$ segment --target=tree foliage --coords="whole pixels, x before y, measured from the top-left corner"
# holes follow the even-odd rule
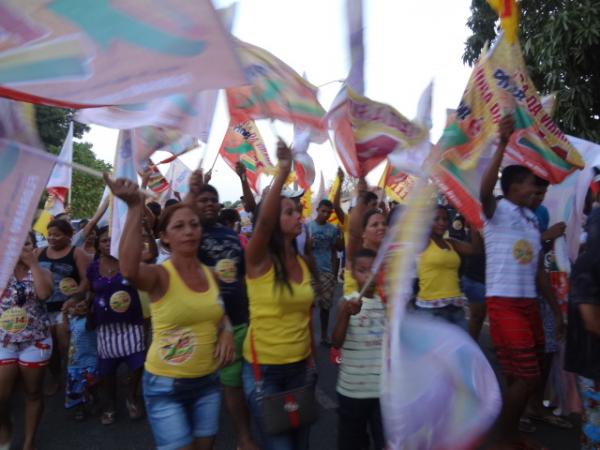
[[[70,122],[73,120],[74,112],[73,110],[64,109],[41,105],[36,105],[35,109],[36,115],[36,122],[40,138],[47,148],[54,146],[60,148],[66,137]],[[83,134],[90,130],[89,126],[74,121],[74,136],[78,138],[82,138]]]
[[[564,132],[600,143],[600,2],[596,0],[521,0],[519,4],[520,12],[519,36],[529,73],[539,91],[543,94],[557,92],[557,105],[554,118]],[[486,41],[491,43],[497,35],[497,16],[485,0],[472,0],[470,17],[467,23],[473,33],[467,40],[463,60],[470,64],[474,63]]]

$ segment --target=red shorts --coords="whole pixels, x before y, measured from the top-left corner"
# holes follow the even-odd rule
[[[502,373],[508,377],[532,380],[540,377],[541,363],[544,353],[544,335],[538,300],[533,299],[493,297],[488,297],[486,301],[490,327],[490,334],[499,362]]]

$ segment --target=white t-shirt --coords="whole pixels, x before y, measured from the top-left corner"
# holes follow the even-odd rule
[[[486,297],[526,298],[531,299],[537,298],[536,277],[541,247],[541,237],[536,216],[530,209],[521,207],[505,199],[501,199],[497,204],[493,217],[484,221],[484,237],[486,256]]]
[[[337,392],[346,397],[358,399],[379,398],[380,394],[380,378],[383,340],[386,323],[385,306],[379,297],[375,295],[374,298],[362,298],[362,305],[360,313],[350,317],[345,340],[341,350],[341,361],[339,369],[337,385]],[[355,292],[344,299],[349,300],[358,298],[359,293]]]

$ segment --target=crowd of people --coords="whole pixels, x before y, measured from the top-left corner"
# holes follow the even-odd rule
[[[314,393],[317,370],[314,359],[316,346],[331,347],[333,363],[338,364],[338,449],[386,448],[379,398],[386,316],[385,269],[372,277],[372,269],[392,217],[401,213],[401,205],[389,210],[361,179],[350,211],[342,210],[339,190],[332,201],[319,198],[314,219],[302,221],[302,192],[285,188],[293,163],[291,150],[280,140],[277,147],[278,171],[257,204],[240,163],[237,170],[243,193],[243,211],[221,207],[218,191],[199,169],[189,178],[189,194],[164,206],[148,199],[135,182],[104,177],[113,195],[128,204],[127,218],[116,255],[112,254],[109,227],[98,225],[108,205],[103,203],[94,217],[82,223],[76,235],[67,217],[56,217],[48,224],[47,247],[38,248],[35,233],[29,233],[14,271],[0,299],[0,449],[8,449],[11,442],[11,396],[20,379],[25,395],[25,450],[35,449],[35,435],[43,413],[44,385],[49,396],[64,389],[65,406],[77,421],[99,412],[101,423],[108,426],[116,421],[117,402],[124,401],[130,419],[148,418],[157,449],[212,449],[218,432],[222,399],[233,424],[239,449],[296,450],[309,448],[309,430],[316,419]],[[500,123],[498,148],[481,182],[481,201],[485,218],[481,233],[462,222],[459,213],[438,204],[428,240],[419,257],[410,313],[432,316],[461,328],[478,342],[485,317],[504,381],[502,411],[488,441],[498,448],[541,448],[522,433],[533,431],[539,421],[563,428],[573,428],[571,418],[558,416],[547,403],[550,367],[564,354],[564,369],[577,374],[582,402],[582,449],[600,447],[600,250],[600,208],[591,209],[594,198],[589,196],[587,229],[580,256],[573,264],[567,324],[544,265],[553,242],[565,232],[565,223],[550,224],[542,201],[548,184],[521,165],[501,168],[505,147],[514,129],[510,116]],[[117,374],[123,363],[128,370],[125,399],[117,398]],[[312,327],[313,308],[318,310],[319,327]],[[495,192],[499,171],[502,196]],[[335,323],[330,324],[330,311],[336,307]],[[340,279],[344,296],[336,299]],[[46,369],[51,378],[44,384]]]

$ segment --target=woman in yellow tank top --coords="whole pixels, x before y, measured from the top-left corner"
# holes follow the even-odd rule
[[[266,395],[297,388],[312,382],[309,375],[308,360],[311,354],[311,343],[310,314],[314,296],[311,285],[311,276],[307,265],[295,248],[295,239],[301,232],[301,206],[291,199],[282,197],[280,193],[289,174],[292,162],[290,149],[280,141],[278,145],[279,172],[258,211],[252,236],[246,248],[246,278],[249,302],[250,322],[243,350],[244,362],[242,373],[244,390],[252,415],[256,418],[263,449],[308,449],[308,427],[300,428],[292,432],[275,435],[264,433],[264,422],[258,402],[258,394],[252,364],[255,360],[261,376],[261,392]]]
[[[111,180],[106,174],[104,179],[114,194],[128,204],[127,221],[120,240],[119,255],[120,271],[135,287],[149,293],[153,330],[153,339],[147,356],[143,381],[144,396],[148,417],[158,449],[212,449],[218,429],[220,402],[220,393],[217,369],[231,362],[234,356],[233,334],[219,297],[218,286],[211,272],[197,260],[196,255],[202,232],[199,218],[192,206],[182,203],[166,208],[161,216],[158,227],[161,243],[169,248],[172,257],[160,265],[141,263],[143,247],[142,227],[143,201],[136,184],[126,179]]]
[[[418,273],[419,289],[416,302],[416,307],[418,311],[434,315],[467,330],[467,323],[463,307],[466,301],[459,282],[460,256],[468,256],[480,253],[482,249],[481,240],[478,233],[472,233],[474,240],[470,243],[445,238],[449,223],[448,210],[443,206],[439,205],[436,209],[428,246],[420,255],[417,269]]]

